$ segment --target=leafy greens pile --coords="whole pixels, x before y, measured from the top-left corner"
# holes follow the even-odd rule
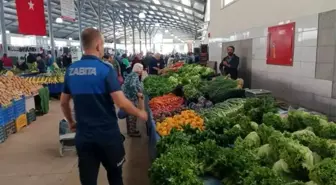
[[[144,83],[144,87],[146,94],[150,97],[154,97],[161,96],[165,94],[167,94],[173,91],[178,84],[169,80],[168,78],[162,76],[158,76],[155,75],[145,78]]]
[[[327,121],[324,117],[314,115],[301,111],[291,111],[286,118],[277,114],[274,99],[267,98],[235,99],[226,101],[207,110],[200,110],[201,114],[206,121],[206,129],[202,131],[187,127],[180,131],[174,131],[168,136],[162,138],[157,145],[158,156],[150,170],[150,177],[153,185],[198,185],[203,184],[199,177],[209,175],[221,179],[224,185],[336,185],[336,144],[330,139],[335,139],[335,124]]]

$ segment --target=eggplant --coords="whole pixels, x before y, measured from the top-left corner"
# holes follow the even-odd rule
[[[212,102],[208,100],[208,101],[205,102],[204,108],[209,108],[213,106],[213,103]]]

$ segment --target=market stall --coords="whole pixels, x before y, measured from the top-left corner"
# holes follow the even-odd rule
[[[206,69],[187,65],[171,73],[160,76],[149,76],[144,83],[146,94],[152,98],[148,101],[149,115],[149,148],[153,163],[149,172],[150,180],[153,185],[185,184],[196,185],[206,184],[279,185],[327,185],[335,183],[334,169],[336,153],[335,136],[336,124],[328,121],[326,117],[308,112],[304,110],[294,110],[284,111],[280,109],[275,100],[268,91],[247,91],[249,98],[241,97],[242,80],[233,80],[223,77],[216,77],[212,80],[201,78],[212,73],[203,73]],[[256,96],[259,94],[268,94],[263,96]]]
[[[33,121],[36,120],[34,96],[38,96],[39,91],[42,87],[41,85],[35,84],[29,82],[23,78],[18,76],[14,76],[13,72],[8,72],[4,75],[0,76],[0,138],[0,142],[4,142],[10,135],[19,131]]]
[[[55,70],[49,73],[44,74],[40,74],[33,76],[31,76],[27,77],[27,81],[31,82],[31,83],[43,85],[43,86],[48,87],[50,95],[51,94],[59,94],[62,92],[64,83],[64,78],[65,70],[63,69],[55,69]]]

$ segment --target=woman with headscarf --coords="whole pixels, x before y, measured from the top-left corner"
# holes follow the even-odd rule
[[[138,94],[143,92],[143,86],[141,81],[141,77],[143,70],[143,65],[139,63],[135,63],[133,67],[132,72],[127,75],[123,84],[122,89],[125,95],[129,100],[133,102],[134,105],[137,105],[139,100],[138,98],[139,96]],[[141,135],[136,126],[137,119],[135,116],[127,115],[126,119],[127,129],[127,134],[131,137],[140,137]]]

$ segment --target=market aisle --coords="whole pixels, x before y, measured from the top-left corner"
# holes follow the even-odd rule
[[[62,116],[59,107],[59,101],[52,101],[50,105],[50,111],[47,115],[40,117],[30,126],[19,133],[12,136],[4,143],[0,145],[0,184],[9,185],[80,185],[78,177],[77,162],[74,152],[66,153],[63,159],[59,157],[58,149],[59,145],[58,138],[58,123]],[[148,185],[147,170],[149,167],[149,163],[147,142],[147,138],[144,133],[142,138],[126,138],[125,145],[127,156],[127,160],[124,166],[124,179],[125,185]],[[107,185],[106,175],[102,168],[99,177],[98,185]],[[125,133],[125,126],[124,121],[121,121],[121,127],[122,133]],[[140,129],[145,133],[145,125],[142,125]]]

